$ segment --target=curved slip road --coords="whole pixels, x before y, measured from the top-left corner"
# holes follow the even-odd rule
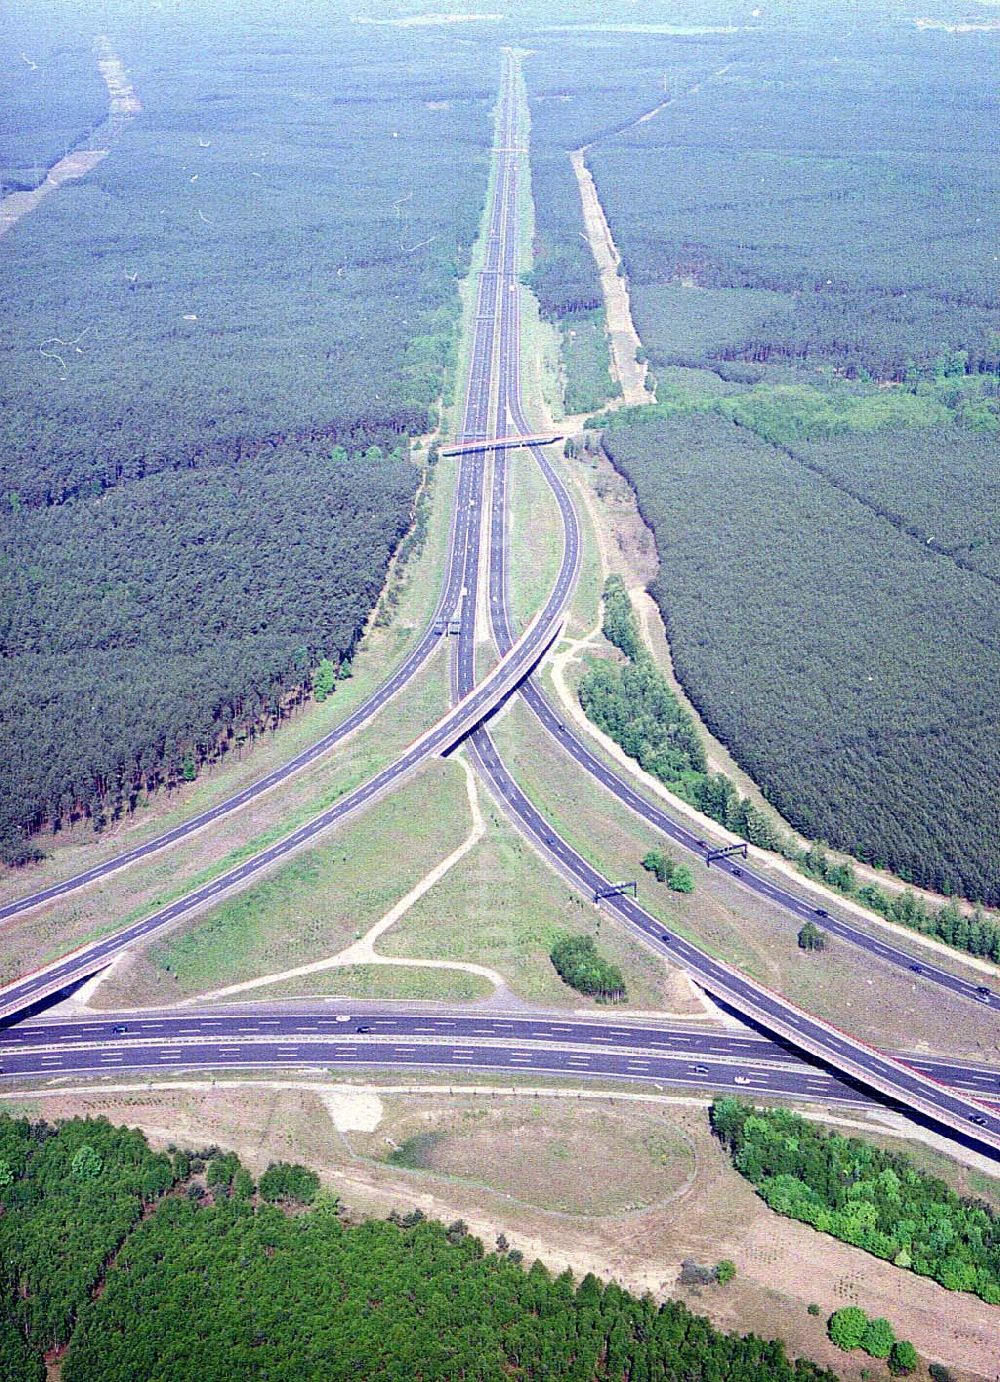
[[[474,475],[482,462],[479,455],[461,454],[451,526],[446,579],[430,624],[403,662],[372,695],[326,735],[271,772],[212,807],[193,816],[169,830],[98,865],[0,906],[0,923],[101,880],[184,839],[231,814],[320,759],[372,718],[408,684],[437,646],[443,622],[460,606]],[[483,274],[479,281],[473,325],[473,339],[460,442],[477,440],[487,435],[492,363],[495,350],[495,269],[496,247],[490,237]],[[498,201],[492,209],[495,218],[500,213]]]
[[[679,938],[661,930],[661,924],[628,898],[610,899],[609,908],[655,947],[672,956],[710,992],[763,1027],[877,1091],[995,1155],[1000,1146],[1000,1118],[934,1083],[921,1069],[892,1060],[805,1013]],[[473,731],[469,747],[499,801],[505,803],[521,828],[576,886],[592,892],[608,882],[550,828],[506,772],[485,729]],[[517,372],[516,209],[516,169],[509,166],[502,186],[508,189],[496,203],[501,209],[503,270],[487,270],[496,277],[494,299],[501,317],[497,342],[505,408],[509,408],[519,429],[527,432],[520,409]],[[579,560],[579,534],[571,503],[560,483],[565,544],[556,586],[545,606],[545,612],[518,646],[522,649],[534,634],[540,655],[573,585]],[[488,680],[492,694],[472,691],[431,735],[439,735],[437,751],[446,752],[477,720],[469,717],[469,702],[480,719],[500,702],[495,675]],[[475,592],[478,569],[478,536],[482,502],[481,471],[475,471],[476,492],[470,501],[464,566],[466,590]],[[468,647],[474,642],[475,599],[463,600],[457,680],[464,683],[472,663]],[[498,600],[506,620],[503,543],[490,553],[491,584],[499,562]],[[320,818],[282,843],[286,852],[333,821]],[[209,885],[211,895],[243,878],[249,864]],[[381,789],[366,783],[368,799],[405,771],[399,763]],[[66,982],[68,976],[49,973],[49,990]],[[288,1045],[275,1055],[294,1062],[297,1054]],[[160,914],[156,924],[163,925],[174,918]],[[205,901],[188,899],[184,911]],[[20,1000],[23,1005],[41,995],[37,992]],[[510,166],[513,155],[500,152],[500,157]],[[518,679],[508,677],[506,695]],[[511,276],[505,292],[499,280]],[[121,936],[107,942],[121,948]],[[505,91],[509,98],[509,69]],[[92,960],[99,946],[88,952]],[[467,718],[458,719],[464,706]]]

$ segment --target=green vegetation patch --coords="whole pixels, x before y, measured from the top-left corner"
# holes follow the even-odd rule
[[[602,308],[590,312],[574,314],[561,320],[561,337],[563,358],[566,374],[564,404],[566,412],[570,414],[593,412],[603,407],[610,398],[620,393],[609,372],[609,350],[605,312]]]
[[[714,1103],[711,1113],[713,1129],[729,1152],[738,1171],[754,1185],[769,1207],[920,1275],[931,1277],[949,1290],[973,1292],[992,1305],[1000,1304],[1000,1217],[988,1204],[959,1195],[940,1179],[919,1172],[907,1156],[879,1149],[860,1139],[825,1132],[799,1116],[783,1110],[760,1110],[729,1097]]]
[[[103,1276],[105,1266],[140,1219],[145,1208],[171,1188],[174,1175],[169,1157],[151,1152],[139,1131],[114,1127],[103,1119],[74,1119],[58,1127],[0,1114],[0,1357],[13,1366],[20,1352],[25,1371],[3,1372],[4,1377],[36,1376],[36,1364],[29,1365],[15,1335],[39,1350],[60,1346],[69,1339],[78,1312]]]
[[[625,1000],[627,992],[623,975],[618,967],[599,954],[592,936],[563,936],[553,945],[550,955],[553,964],[563,981],[579,992],[594,997],[600,1002],[620,1002]]]
[[[784,31],[779,53],[766,39],[727,52],[728,62],[658,117],[596,144],[588,156],[654,361],[683,364],[710,362],[723,373],[748,378],[765,370],[832,368],[849,376],[902,380],[910,369],[931,370],[937,361],[962,352],[969,372],[996,371],[1000,346],[996,325],[998,271],[988,209],[998,189],[992,114],[980,83],[987,51],[974,42],[950,53],[945,72],[938,47],[922,43],[912,31],[880,29],[877,42],[863,24],[851,35],[838,34],[838,63],[831,65],[811,33]],[[662,290],[685,283],[717,292],[782,294],[772,311],[744,317],[738,295],[729,306],[691,304],[694,321],[705,310],[707,330],[693,329],[684,342],[663,303]]]
[[[4,15],[4,40],[0,58],[0,90],[3,98],[4,118],[0,133],[0,184],[4,194],[39,186],[50,167],[89,136],[108,117],[108,94],[97,64],[97,55],[92,40],[93,26],[82,28],[71,7],[53,6],[41,0],[26,0]],[[104,147],[95,140],[94,147]]]
[[[233,1196],[208,1207],[188,1198],[170,1198],[130,1237],[99,1298],[86,1304],[62,1366],[66,1382],[143,1382],[151,1376],[169,1376],[176,1382],[215,1382],[265,1373],[276,1382],[312,1374],[330,1378],[464,1377],[503,1382],[514,1371],[525,1377],[585,1377],[604,1382],[624,1376],[673,1376],[708,1370],[733,1382],[833,1382],[833,1374],[803,1360],[789,1361],[780,1342],[722,1333],[677,1301],[641,1300],[588,1274],[578,1285],[568,1271],[555,1278],[538,1262],[526,1271],[503,1237],[494,1255],[456,1223],[448,1230],[418,1213],[345,1227],[332,1203],[295,1216]]]
[[[774,847],[779,841],[772,822],[747,798],[741,798],[732,782],[721,773],[708,774],[704,750],[693,718],[680,702],[644,647],[631,600],[620,577],[613,576],[605,583],[603,633],[628,659],[624,667],[604,659],[592,661],[578,688],[579,700],[589,718],[649,772],[707,815],[763,847]],[[663,858],[650,854],[648,867],[663,881],[669,881],[676,868]]]
[[[149,951],[151,962],[167,975],[182,995],[323,959],[351,942],[383,915],[460,840],[467,811],[462,770],[455,764],[436,763],[428,766],[388,798],[375,804],[358,820],[345,822],[328,841],[316,846],[195,921],[183,934],[154,944]],[[337,970],[327,982],[336,991]],[[437,805],[433,812],[425,808],[429,798]]]

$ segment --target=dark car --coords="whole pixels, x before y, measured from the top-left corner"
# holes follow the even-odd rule
[[[112,1035],[122,1035],[128,1033],[128,1028],[127,1024],[120,1024],[112,1026]]]
[[[970,1121],[979,1126],[986,1126],[987,1122],[987,1118],[981,1114],[973,1114],[969,1116]]]
[[[661,933],[660,937],[661,941],[669,943],[671,937],[666,933]]]
[[[908,966],[912,972],[918,973],[922,973],[922,968],[919,964],[913,963]]]
[[[826,909],[820,908],[818,906],[815,910],[815,915],[822,917],[827,917],[828,913]]]
[[[992,992],[987,986],[978,986],[976,990],[975,996],[978,1001],[988,1003],[992,1000]]]
[[[742,870],[738,867],[733,866],[732,871],[732,875],[737,878],[742,877]]]
[[[372,1029],[369,1025],[358,1025],[356,1029],[357,1033],[366,1034],[370,1033]]]
[[[706,1075],[709,1073],[707,1067],[700,1065],[696,1065],[692,1067],[693,1071],[696,1075]]]

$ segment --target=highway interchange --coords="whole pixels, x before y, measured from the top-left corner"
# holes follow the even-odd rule
[[[177,829],[89,872],[0,909],[0,920],[90,882],[220,818],[328,751],[384,705],[425,661],[440,635],[441,620],[457,613],[460,631],[452,666],[453,708],[393,764],[275,845],[148,918],[0,991],[0,1016],[15,1017],[40,999],[96,969],[130,944],[213,902],[390,788],[421,762],[464,741],[496,799],[525,834],[576,887],[591,895],[608,882],[557,834],[506,771],[483,721],[519,686],[530,707],[564,750],[643,819],[688,848],[703,849],[697,837],[636,791],[573,735],[527,675],[558,635],[580,563],[580,529],[570,494],[540,447],[532,447],[563,517],[564,544],[558,576],[543,609],[516,644],[507,609],[506,450],[461,454],[447,578],[433,624],[393,676],[341,726],[287,765]],[[438,1030],[432,1053],[425,1035],[413,1045],[412,1022],[432,1023],[430,1018],[373,1017],[370,1025],[401,1021],[402,1045],[332,1036],[322,1041],[285,1026],[273,1035],[259,1030],[252,1042],[226,1024],[250,1017],[157,1017],[164,1034],[140,1042],[135,1019],[109,1043],[109,1024],[59,1024],[62,1035],[21,1023],[0,1035],[3,1076],[151,1067],[312,1063],[452,1065],[595,1075],[706,1085],[685,1051],[659,1049],[660,1029],[645,1029],[640,1049],[606,1050],[623,1024],[590,1024],[600,1031],[574,1032],[590,1049],[567,1053],[552,1036],[532,1037],[519,1027],[515,1042],[455,1040]],[[605,904],[615,916],[680,965],[717,998],[772,1033],[996,1155],[1000,1147],[1000,1115],[970,1102],[962,1090],[984,1099],[996,1094],[991,1072],[887,1057],[809,1015],[669,932],[631,898],[613,898]],[[520,398],[517,132],[514,63],[506,60],[493,198],[484,265],[478,287],[462,442],[531,431]],[[867,1096],[825,1071],[796,1060],[786,1052],[761,1085],[755,1068],[750,1089],[854,1103]],[[477,688],[475,675],[476,619],[486,456],[492,464],[488,607],[494,640],[503,660]],[[894,964],[919,965],[919,975],[964,997],[981,999],[972,984],[831,916],[824,919],[826,928]],[[752,871],[723,865],[741,883],[798,917],[815,915],[815,907]],[[711,1066],[711,1086],[741,1083],[732,1053],[728,1065]],[[209,1023],[194,1036],[182,1035],[176,1023]],[[79,1045],[82,1028],[89,1025],[94,1046]],[[781,1050],[753,1036],[754,1048]],[[261,1016],[260,1023],[281,1025],[283,1018]],[[59,1050],[41,1049],[51,1036]],[[642,1029],[628,1027],[629,1042]],[[715,1032],[704,1041],[725,1041]]]

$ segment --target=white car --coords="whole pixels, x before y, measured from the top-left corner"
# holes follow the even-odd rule
[[[749,1078],[743,1075],[736,1075],[734,1078],[734,1083],[738,1085],[746,1085],[750,1083]]]

